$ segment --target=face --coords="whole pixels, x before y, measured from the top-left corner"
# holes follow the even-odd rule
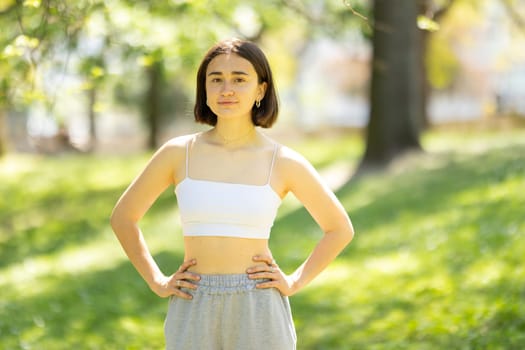
[[[251,110],[256,100],[261,100],[264,96],[266,87],[266,83],[259,84],[257,74],[251,63],[247,60],[235,54],[221,54],[216,57],[209,63],[206,73],[206,86],[207,104],[214,113],[220,118],[229,118],[242,117],[251,119]]]

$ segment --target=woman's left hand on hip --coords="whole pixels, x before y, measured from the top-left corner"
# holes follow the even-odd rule
[[[271,256],[261,255],[263,256],[254,256],[253,261],[257,264],[247,269],[248,277],[251,279],[265,279],[265,281],[258,283],[256,287],[260,289],[277,288],[283,296],[289,296],[293,294],[293,287],[292,289],[293,282],[291,278],[282,272],[282,271]]]

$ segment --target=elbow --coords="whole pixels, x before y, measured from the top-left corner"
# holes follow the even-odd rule
[[[346,244],[348,245],[353,239],[355,235],[355,233],[352,227],[348,232],[346,236],[347,240]]]
[[[125,232],[131,227],[137,224],[139,218],[135,215],[128,209],[121,206],[117,205],[110,214],[109,221],[110,225],[112,228],[115,234],[119,235],[119,233]]]
[[[324,232],[325,234],[329,234],[337,241],[339,246],[343,248],[347,246],[353,239],[355,234],[353,226],[349,218],[342,218],[337,221],[333,227],[325,229]]]
[[[110,225],[115,233],[119,233],[118,232],[123,225],[126,220],[124,215],[123,214],[121,209],[120,211],[118,206],[113,209],[113,210],[110,216],[109,221]]]
[[[355,232],[352,224],[349,220],[342,231],[341,229],[342,235],[342,239],[344,242],[345,247],[346,245],[350,244],[353,239],[355,235]]]
[[[340,237],[343,245],[346,246],[349,244],[350,244],[354,237],[354,231],[352,227],[348,227],[350,228],[345,228],[345,229],[340,231],[341,233]]]
[[[115,233],[119,225],[119,218],[118,214],[115,209],[114,209],[109,218],[109,223]]]
[[[354,235],[354,231],[351,225],[344,225],[346,226],[341,226],[332,230],[326,230],[325,233],[326,234],[334,238],[340,248],[340,249],[344,249],[353,239]]]

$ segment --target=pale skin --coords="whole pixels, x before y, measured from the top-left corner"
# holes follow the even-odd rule
[[[208,106],[217,116],[217,125],[208,131],[195,135],[177,137],[166,143],[156,152],[142,172],[130,185],[116,204],[111,217],[111,224],[115,233],[128,257],[147,284],[159,297],[175,296],[186,299],[193,297],[180,288],[198,289],[199,274],[232,274],[247,273],[250,279],[269,279],[269,281],[258,283],[257,288],[277,288],[282,295],[290,296],[298,292],[327,267],[353,238],[353,228],[344,208],[316,171],[303,156],[284,146],[279,146],[270,182],[271,187],[281,199],[291,192],[303,204],[324,233],[315,248],[302,264],[290,274],[286,274],[275,262],[266,239],[205,236],[184,237],[185,258],[178,270],[167,277],[160,269],[152,257],[138,224],[153,203],[169,186],[176,185],[184,179],[186,172],[186,144],[193,136],[196,148],[212,154],[214,158],[228,160],[239,154],[271,154],[276,142],[257,131],[251,120],[251,109],[255,102],[264,98],[267,83],[259,83],[251,62],[234,54],[222,54],[212,60],[207,69],[206,89]],[[237,174],[242,174],[242,164],[229,164],[226,170],[217,172],[217,180],[244,182]]]

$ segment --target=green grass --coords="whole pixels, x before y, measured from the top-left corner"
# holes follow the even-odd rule
[[[410,156],[392,165],[388,171],[351,180],[336,192],[352,218],[357,233],[355,239],[334,264],[309,286],[291,299],[299,340],[298,349],[521,349],[525,341],[525,270],[523,262],[525,247],[525,131],[513,131],[505,133],[429,134],[422,138],[428,154]],[[124,157],[68,156],[53,158],[13,154],[0,162],[0,349],[163,349],[163,321],[167,301],[152,294],[127,260],[108,226],[108,216],[118,196],[146,162],[148,155]],[[284,271],[291,271],[315,244],[321,234],[307,213],[293,199],[284,202],[272,234],[272,249]],[[165,272],[176,270],[182,258],[182,242],[173,193],[166,191],[145,218],[142,226],[153,253]],[[353,169],[362,151],[362,142],[355,136],[332,139],[312,139],[293,145],[320,168],[345,161]]]

